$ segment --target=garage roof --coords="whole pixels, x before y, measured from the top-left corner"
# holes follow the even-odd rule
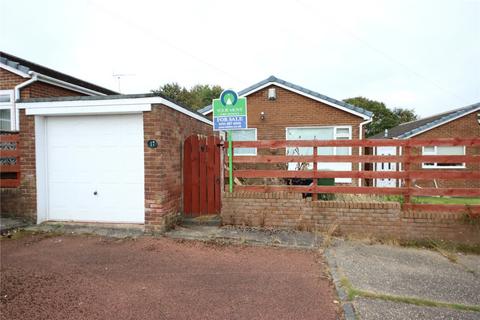
[[[111,107],[118,107],[118,110],[124,111],[120,106],[131,105],[142,105],[162,104],[175,110],[201,121],[212,125],[211,120],[186,106],[180,104],[158,93],[147,93],[143,94],[126,94],[103,96],[77,96],[55,97],[24,99],[18,101],[18,107],[29,109],[52,108],[85,107],[95,107],[99,108],[108,106],[111,114],[116,110]],[[149,111],[147,110],[143,110],[137,109],[137,111]]]

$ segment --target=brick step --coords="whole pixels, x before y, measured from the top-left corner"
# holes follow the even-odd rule
[[[192,225],[213,226],[220,226],[222,221],[220,215],[203,215],[201,216],[193,217],[185,216],[181,216],[180,223],[182,225],[189,226],[187,225]]]

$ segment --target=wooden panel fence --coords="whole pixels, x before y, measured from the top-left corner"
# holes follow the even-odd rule
[[[20,160],[19,137],[19,133],[5,133],[1,132],[0,135],[0,188],[17,188],[20,184]]]
[[[308,193],[314,194],[325,193],[365,194],[384,195],[402,195],[404,199],[404,208],[433,211],[466,211],[474,213],[480,213],[480,205],[471,205],[415,204],[411,202],[411,196],[449,196],[480,197],[480,188],[463,187],[459,188],[420,188],[412,185],[412,181],[417,179],[428,180],[440,179],[455,180],[480,180],[480,138],[453,138],[449,139],[420,139],[398,140],[381,139],[377,140],[283,140],[243,141],[233,142],[232,148],[257,148],[257,156],[233,156],[234,167],[240,164],[247,164],[249,169],[238,169],[233,172],[235,178],[289,178],[312,179],[313,183],[307,186],[282,184],[282,185],[253,184],[245,185],[234,185],[234,191],[259,192],[273,192],[282,191]],[[402,151],[400,155],[386,156],[368,155],[364,154],[354,155],[321,155],[317,153],[319,147],[362,147],[390,146],[399,147]],[[325,162],[351,163],[354,169],[354,164],[365,163],[396,163],[401,165],[401,171],[337,171],[317,170],[316,164]],[[316,182],[322,178],[343,178],[376,179],[383,178],[398,179],[402,181],[401,187],[370,187],[349,185],[345,186],[321,186]],[[469,151],[464,155],[422,155],[420,151],[423,146],[466,146]],[[287,164],[289,163],[312,163],[313,170],[264,169],[269,164]],[[464,163],[468,165],[463,169],[421,169],[421,165],[412,165],[423,163]],[[307,146],[313,149],[313,155],[285,155],[284,151],[274,150]],[[229,176],[226,170],[224,176]]]

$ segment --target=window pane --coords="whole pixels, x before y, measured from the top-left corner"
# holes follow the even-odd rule
[[[464,155],[464,147],[462,146],[438,146],[437,149],[437,154],[440,155]]]
[[[337,128],[336,131],[336,135],[338,136],[349,137],[350,135],[350,129],[348,128]]]
[[[332,155],[334,154],[333,149],[334,151],[334,147],[318,147],[318,153],[316,154],[321,155]]]
[[[289,128],[288,130],[287,139],[290,140],[329,140],[333,139],[333,128]]]
[[[233,141],[254,141],[255,139],[255,130],[232,130],[232,137]]]
[[[337,155],[350,155],[350,147],[337,147],[336,154]]]
[[[332,140],[334,132],[333,128],[289,128],[287,132],[287,140]],[[291,155],[295,154],[304,155],[313,155],[313,148],[305,147],[301,148],[287,148],[287,154]],[[318,155],[333,155],[333,147],[318,147]]]
[[[350,155],[351,151],[351,147],[336,147],[336,155]],[[347,137],[337,137],[336,141],[337,140],[351,140]]]
[[[1,94],[0,97],[0,103],[4,103],[8,102],[7,103],[11,101],[11,95],[9,94]]]
[[[11,111],[10,109],[0,109],[0,130],[4,130],[9,131],[11,130],[11,123],[10,119]]]
[[[435,147],[433,146],[427,146],[423,147],[423,154],[435,154]]]
[[[255,141],[256,139],[255,134],[255,130],[249,129],[251,130],[233,130],[232,133],[232,140],[235,141]],[[234,155],[254,155],[256,152],[256,148],[234,148]]]

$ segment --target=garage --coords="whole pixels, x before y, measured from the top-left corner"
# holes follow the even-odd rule
[[[48,220],[65,221],[79,221],[144,223],[144,179],[143,122],[142,113],[131,115],[110,115],[66,116],[46,117],[46,178],[48,193]]]
[[[183,210],[182,177],[183,144],[186,138],[192,135],[208,136],[212,134],[212,123],[208,118],[157,94],[132,94],[127,95],[38,98],[19,101],[20,146],[20,184],[16,190],[17,197],[11,197],[9,201],[22,214],[39,223],[47,221],[140,224],[146,230],[153,232],[162,232],[172,226]]]

